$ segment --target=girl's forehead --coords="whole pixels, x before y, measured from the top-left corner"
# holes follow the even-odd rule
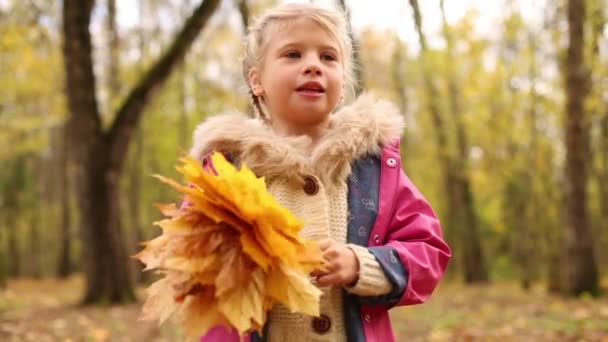
[[[340,50],[340,45],[335,36],[330,33],[328,28],[324,27],[320,24],[313,20],[308,18],[297,18],[290,20],[284,20],[271,23],[267,29],[266,35],[266,39],[269,44],[275,46],[280,45],[304,43],[310,41],[317,41],[324,45],[328,45]]]

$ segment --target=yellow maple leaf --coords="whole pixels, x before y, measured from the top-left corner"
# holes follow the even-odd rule
[[[240,334],[244,333],[252,327],[252,320],[262,325],[265,320],[265,315],[263,304],[265,281],[262,269],[257,269],[252,273],[250,281],[244,284],[239,288],[225,293],[219,296],[218,305],[220,310],[229,322],[231,326],[235,327]]]
[[[267,280],[267,286],[266,290],[269,295],[277,301],[281,303],[291,310],[318,317],[320,308],[316,301],[322,294],[321,290],[311,285],[310,280],[307,275],[303,274],[283,265],[279,265],[278,267],[271,270],[268,275]]]

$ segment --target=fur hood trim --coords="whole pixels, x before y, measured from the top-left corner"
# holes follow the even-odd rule
[[[199,159],[214,151],[219,151],[233,155],[235,159],[245,164],[258,175],[271,179],[278,177],[296,178],[302,180],[304,176],[312,174],[319,178],[328,187],[345,181],[351,171],[351,162],[367,154],[380,154],[382,147],[399,139],[404,128],[404,121],[397,108],[387,101],[381,101],[371,94],[363,94],[353,104],[341,108],[331,116],[330,127],[314,148],[310,150],[311,140],[308,136],[289,137],[277,135],[269,126],[258,119],[250,118],[239,112],[226,113],[211,117],[197,127],[194,133],[193,144],[190,155]]]

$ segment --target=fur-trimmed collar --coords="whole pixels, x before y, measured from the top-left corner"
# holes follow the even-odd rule
[[[358,158],[369,153],[379,154],[383,146],[399,138],[404,128],[404,120],[395,106],[388,102],[379,100],[370,94],[363,94],[351,105],[342,108],[332,115],[330,127],[310,153],[311,140],[308,136],[288,137],[277,135],[269,126],[258,119],[253,119],[237,112],[223,114],[211,117],[196,128],[193,138],[194,142],[190,154],[196,158],[200,158],[213,151],[220,151],[231,154],[259,175],[270,179],[281,176],[300,179],[307,174],[314,174],[328,187],[345,181],[351,171],[351,163]]]

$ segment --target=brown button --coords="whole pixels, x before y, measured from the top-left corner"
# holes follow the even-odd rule
[[[331,327],[331,321],[329,317],[325,315],[320,315],[322,316],[313,318],[312,323],[312,327],[314,331],[320,334],[323,334],[329,331]]]
[[[315,178],[311,176],[307,176],[304,181],[303,188],[304,192],[309,195],[313,196],[314,195],[318,193],[319,187],[317,182]]]

